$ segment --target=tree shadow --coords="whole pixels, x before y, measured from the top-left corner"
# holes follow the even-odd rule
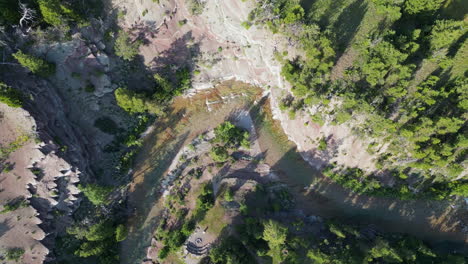
[[[14,226],[10,224],[10,221],[12,220],[6,219],[4,221],[0,223],[0,238],[6,233]]]
[[[137,159],[144,160],[142,163],[138,163],[135,170],[139,175],[136,176],[139,182],[134,185],[132,192],[133,194],[127,205],[127,210],[130,215],[127,225],[129,232],[127,239],[121,243],[121,256],[123,252],[125,254],[121,261],[138,260],[143,260],[146,254],[145,250],[150,244],[153,233],[160,218],[158,205],[157,201],[161,198],[162,192],[160,182],[161,177],[168,168],[174,158],[188,138],[188,132],[178,136],[169,136],[163,140],[155,135],[166,135],[161,132],[167,130],[180,120],[183,116],[183,111],[179,111],[168,118],[160,120],[154,124],[156,128],[147,136],[139,153]],[[154,146],[159,146],[155,151]],[[144,158],[147,156],[151,158]]]
[[[160,53],[159,56],[155,57],[151,63],[151,70],[155,72],[159,73],[168,78],[174,82],[178,81],[177,80],[177,70],[182,69],[188,69],[191,74],[194,70],[200,54],[200,42],[195,42],[191,31],[189,31],[182,36],[174,41],[168,49]]]
[[[355,36],[358,31],[364,17],[368,9],[368,5],[366,1],[360,0],[356,0],[342,11],[333,25],[336,43],[337,51],[337,60],[349,45]]]

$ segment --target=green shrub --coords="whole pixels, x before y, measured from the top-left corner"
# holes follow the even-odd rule
[[[79,245],[73,246],[71,251],[77,256],[85,258],[94,256],[98,258],[98,263],[114,263],[118,262],[118,256],[114,255],[117,249],[116,232],[115,226],[113,221],[100,219],[97,223],[86,225],[88,226],[78,225],[67,228],[67,233],[79,241]]]
[[[404,11],[409,14],[412,14],[427,13],[431,14],[438,10],[445,1],[446,0],[406,0],[404,6]]]
[[[323,151],[327,149],[327,142],[325,138],[326,137],[322,137],[319,142],[318,150]]]
[[[187,68],[181,68],[176,71],[177,87],[178,88],[173,91],[173,95],[176,96],[181,95],[183,91],[187,90],[191,88],[191,74],[189,69]]]
[[[452,188],[451,195],[456,195],[462,197],[468,197],[468,182],[463,183],[453,184],[456,186]]]
[[[189,12],[193,15],[199,15],[202,13],[205,6],[205,1],[199,0],[187,0],[188,4]]]
[[[80,185],[79,188],[89,200],[92,203],[97,206],[100,205],[105,205],[111,202],[107,199],[109,194],[111,193],[113,189],[112,187],[102,186],[95,184],[87,184],[86,186]]]
[[[118,225],[115,231],[115,240],[118,242],[124,241],[127,238],[128,232],[127,228],[122,224]]]
[[[64,17],[62,16],[61,5],[59,1],[57,0],[38,0],[39,8],[42,16],[45,22],[53,26],[59,26],[63,24],[64,24]]]
[[[12,88],[1,82],[0,83],[0,102],[5,104],[11,107],[18,108],[18,107],[22,107],[23,102],[22,99],[22,94],[17,90]]]
[[[231,188],[228,187],[225,192],[224,195],[224,200],[228,202],[230,202],[234,200],[234,193]]]
[[[180,27],[186,24],[187,24],[187,19],[182,19],[184,20],[180,20],[179,19],[178,24]]]
[[[329,231],[337,236],[337,237],[342,238],[346,238],[346,234],[335,224],[334,223],[330,223],[328,224],[329,228]]]
[[[45,77],[49,76],[55,73],[55,64],[51,63],[48,62],[42,59],[29,54],[25,54],[20,49],[19,51],[13,54],[13,57],[18,60],[19,63],[24,67],[28,68],[31,72],[40,76]]]
[[[6,252],[5,257],[6,260],[18,262],[23,256],[25,252],[25,250],[21,248],[8,248]]]
[[[229,158],[230,157],[226,147],[222,146],[216,146],[210,151],[210,155],[215,162],[221,163],[226,162]]]
[[[249,30],[252,25],[251,22],[247,21],[243,21],[241,24],[241,27],[242,25],[245,29]]]
[[[168,246],[164,246],[158,253],[158,258],[163,260],[168,256],[171,251],[170,247]]]
[[[117,88],[114,93],[117,103],[121,108],[128,112],[132,114],[137,113],[143,113],[148,112],[154,114],[162,114],[162,106],[158,104],[158,102],[154,100],[149,98],[143,94],[134,92],[134,91],[123,88]]]
[[[17,209],[24,208],[28,206],[28,201],[25,199],[21,197],[9,201],[6,205],[5,203],[4,208],[0,213],[1,214],[17,210]]]
[[[449,47],[449,46],[466,32],[466,25],[464,21],[444,20],[437,20],[434,25],[431,32],[430,38],[430,42],[431,50],[434,51]]]
[[[123,30],[120,30],[116,39],[114,48],[115,50],[115,54],[125,60],[130,61],[134,59],[136,55],[138,55],[140,44],[141,46],[141,41],[137,40],[135,41],[131,41],[129,33]]]
[[[196,201],[196,213],[206,212],[214,206],[214,201],[215,203],[213,191],[211,183],[207,183],[202,186],[202,190]]]
[[[226,121],[221,124],[214,129],[215,137],[214,141],[225,144],[225,146],[229,147],[233,147],[239,145],[240,145],[246,148],[250,148],[249,134],[247,131],[243,131],[239,128],[235,126],[230,122]]]

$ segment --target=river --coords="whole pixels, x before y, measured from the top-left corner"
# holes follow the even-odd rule
[[[135,212],[128,222],[129,234],[128,239],[121,244],[121,263],[140,263],[145,255],[145,249],[150,245],[152,235],[156,227],[159,212],[164,205],[158,201],[160,194],[158,181],[168,168],[172,160],[181,148],[199,134],[212,129],[239,109],[249,110],[254,120],[261,148],[265,155],[265,160],[284,183],[288,185],[294,195],[298,205],[305,213],[361,225],[371,225],[382,231],[407,233],[427,241],[440,248],[440,245],[467,250],[468,237],[463,232],[459,232],[460,223],[455,216],[459,212],[444,201],[406,201],[357,195],[330,181],[304,161],[294,146],[283,133],[280,124],[272,119],[268,97],[261,98],[262,91],[258,88],[248,86],[239,82],[229,81],[219,85],[215,89],[207,90],[189,98],[178,97],[167,112],[167,116],[158,120],[154,125],[154,130],[145,137],[143,146],[137,158],[128,197],[129,208]],[[255,100],[258,104],[254,105]]]

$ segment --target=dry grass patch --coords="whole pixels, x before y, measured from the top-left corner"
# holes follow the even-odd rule
[[[218,236],[227,224],[228,224],[225,218],[225,210],[222,205],[218,202],[217,202],[214,207],[209,210],[206,214],[205,218],[200,222],[200,224],[204,230],[207,226],[208,227],[207,232],[208,232],[216,236]]]

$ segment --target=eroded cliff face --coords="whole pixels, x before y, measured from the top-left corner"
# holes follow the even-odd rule
[[[0,221],[2,225],[2,237],[0,245],[4,250],[20,248],[26,251],[22,259],[23,263],[43,263],[47,258],[57,232],[63,232],[66,226],[71,220],[71,213],[77,208],[79,200],[78,196],[79,192],[75,184],[79,181],[81,170],[86,170],[87,164],[81,144],[80,136],[63,117],[64,114],[60,99],[45,83],[33,83],[31,78],[25,75],[15,82],[24,91],[29,91],[37,95],[36,100],[26,106],[25,109],[13,108],[0,104],[0,129],[2,150],[7,150],[1,158],[2,169],[0,175],[2,190],[0,197],[4,211],[0,216]],[[53,138],[64,134],[68,135],[60,147]],[[63,146],[69,146],[69,152],[65,153]],[[12,210],[7,208],[13,206]]]
[[[218,82],[228,79],[235,79],[260,86],[270,93],[271,103],[275,118],[280,120],[283,128],[289,139],[295,143],[304,158],[314,167],[320,168],[332,162],[349,167],[358,167],[369,172],[378,170],[375,166],[375,155],[366,151],[371,139],[354,137],[349,123],[359,124],[358,116],[347,124],[333,125],[330,119],[321,125],[312,122],[310,114],[316,111],[326,111],[322,109],[308,109],[303,112],[298,112],[293,120],[288,113],[279,110],[280,101],[290,93],[290,86],[281,75],[281,65],[275,58],[275,53],[287,51],[287,58],[292,59],[302,52],[285,36],[271,33],[264,25],[254,25],[249,29],[244,28],[241,23],[248,20],[248,15],[255,5],[254,1],[220,0],[205,1],[205,7],[200,15],[191,15],[186,1],[182,0],[160,1],[159,4],[149,0],[143,1],[114,1],[114,7],[126,13],[120,24],[136,37],[142,37],[145,43],[139,48],[146,64],[156,70],[166,64],[172,64],[178,66],[189,66],[199,73],[194,78],[194,89],[190,93],[195,93],[199,90],[213,87]],[[326,138],[328,147],[326,151],[318,151],[319,139]],[[384,151],[386,146],[381,146],[380,151]]]
[[[118,118],[123,112],[113,103],[109,103],[113,98],[110,80],[106,73],[109,69],[109,58],[91,41],[85,41],[79,36],[74,36],[70,42],[41,44],[34,49],[37,55],[46,56],[49,61],[53,61],[57,66],[57,73],[46,80],[35,77],[26,70],[18,67],[4,74],[2,80],[7,84],[19,90],[29,99],[23,108],[12,108],[0,103],[0,141],[3,155],[0,159],[3,169],[0,174],[3,192],[0,192],[0,198],[4,209],[6,205],[24,201],[18,209],[0,214],[0,221],[2,225],[2,237],[0,246],[5,250],[9,248],[21,248],[25,250],[23,263],[42,263],[55,257],[48,252],[54,245],[55,237],[72,223],[71,215],[78,208],[81,198],[77,185],[80,181],[95,177],[95,168],[91,167],[98,162],[104,160],[103,167],[115,160],[110,158],[113,154],[103,152],[104,146],[112,141],[113,137],[97,129],[94,125],[96,119],[108,114]],[[93,92],[84,91],[84,87],[90,83],[95,87]],[[102,110],[101,105],[107,106]]]

